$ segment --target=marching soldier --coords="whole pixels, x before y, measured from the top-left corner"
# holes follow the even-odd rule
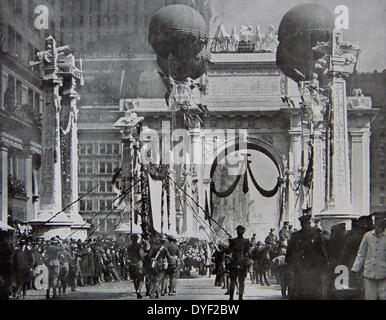
[[[299,218],[302,229],[292,234],[288,247],[285,261],[288,267],[290,279],[289,292],[289,299],[322,299],[322,276],[326,271],[325,269],[328,265],[328,259],[326,247],[320,233],[311,226],[311,214],[305,214]]]
[[[289,241],[291,236],[291,232],[289,228],[289,222],[287,221],[285,221],[283,227],[280,231],[279,233],[279,237],[281,245],[281,246],[286,247],[288,246],[288,241]]]
[[[265,243],[268,245],[275,246],[277,241],[277,238],[274,233],[275,229],[273,228],[271,228],[269,233],[265,240]]]
[[[142,247],[138,242],[139,236],[138,234],[132,234],[131,239],[132,243],[128,247],[127,252],[130,263],[129,271],[130,277],[134,283],[134,287],[136,291],[137,298],[139,299],[143,298],[141,292],[144,281],[143,260],[145,256],[145,253]]]
[[[170,261],[170,255],[168,250],[165,245],[167,241],[166,237],[163,235],[158,239],[154,239],[149,252],[145,258],[144,263],[146,273],[146,277],[149,279],[149,295],[151,299],[159,297],[161,289],[160,287],[161,281],[164,277],[165,272],[167,268],[165,264],[166,259]]]
[[[58,238],[54,237],[50,239],[50,244],[47,248],[46,256],[47,258],[47,265],[49,273],[49,284],[46,295],[46,299],[50,299],[50,290],[52,287],[53,293],[52,299],[53,298],[54,300],[57,296],[58,280],[60,268],[59,257],[60,250],[59,245],[58,247],[59,243]]]
[[[174,237],[170,235],[168,238],[169,242],[165,245],[169,251],[170,257],[168,261],[168,267],[166,271],[167,276],[168,274],[169,280],[169,296],[175,295],[176,294],[176,290],[179,273],[179,269],[181,265],[182,261],[182,258],[180,250],[176,243],[178,241]]]
[[[244,288],[244,284],[248,269],[248,254],[251,246],[249,240],[244,238],[243,236],[245,229],[242,225],[238,225],[236,229],[238,237],[233,239],[229,239],[229,246],[227,252],[231,254],[230,273],[230,300],[233,300],[233,297],[236,285],[236,281],[238,280],[239,286],[239,300],[243,300]]]

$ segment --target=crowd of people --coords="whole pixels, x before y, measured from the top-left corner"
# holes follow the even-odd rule
[[[287,221],[276,237],[275,229],[271,229],[264,242],[256,240],[256,233],[249,240],[242,237],[246,229],[241,225],[236,228],[237,238],[228,238],[228,243],[219,242],[215,243],[192,238],[182,238],[178,240],[174,236],[159,234],[149,240],[143,240],[139,234],[133,234],[124,241],[98,238],[84,241],[71,239],[63,240],[56,236],[48,240],[42,238],[20,237],[15,241],[15,235],[10,232],[0,232],[0,299],[17,298],[25,298],[28,289],[46,289],[46,299],[53,298],[66,294],[67,290],[76,291],[78,286],[91,286],[106,282],[128,280],[133,282],[137,298],[141,299],[144,294],[152,299],[167,295],[172,296],[176,294],[178,278],[190,276],[192,269],[200,275],[215,275],[214,285],[222,287],[232,301],[236,287],[240,299],[243,299],[245,280],[249,274],[251,282],[269,287],[274,281],[281,286],[282,297],[292,299],[331,299],[342,298],[342,294],[351,299],[386,299],[386,242],[385,237],[386,213],[382,212],[352,220],[351,229],[347,232],[345,223],[335,224],[328,230],[322,228],[319,220],[314,219],[306,210],[303,215],[299,218],[301,229],[296,231]],[[349,277],[346,287],[336,288],[337,266],[346,267]],[[41,276],[46,268],[48,274],[46,287]]]
[[[328,230],[322,228],[319,220],[313,218],[306,209],[300,218],[301,230],[292,229],[288,222],[284,222],[284,226],[276,237],[275,229],[271,229],[264,242],[256,241],[256,234],[249,241],[243,238],[243,227],[239,225],[238,238],[234,239],[229,239],[229,243],[220,243],[213,254],[214,272],[216,276],[215,281],[215,286],[220,286],[227,291],[224,293],[233,299],[232,277],[235,286],[239,285],[239,298],[242,298],[244,282],[249,273],[251,282],[265,286],[270,286],[273,280],[280,285],[282,297],[292,299],[386,299],[386,243],[385,237],[386,215],[384,211],[352,220],[351,229],[347,232],[345,223],[339,223],[334,225]],[[347,285],[342,277],[343,285],[337,288],[336,283],[337,273],[347,271],[348,278]],[[245,243],[237,250],[232,250],[232,244],[236,239],[240,243]],[[238,274],[237,280],[233,279]],[[375,216],[375,226],[373,221]]]
[[[153,298],[166,295],[176,295],[177,279],[181,276],[190,276],[192,269],[201,274],[206,274],[208,263],[208,253],[210,249],[206,241],[192,238],[177,239],[172,236],[160,235],[145,241],[137,234],[133,234],[124,241],[97,238],[84,241],[72,239],[63,240],[58,237],[54,237],[49,240],[42,238],[35,239],[30,236],[19,235],[9,232],[0,232],[0,254],[2,258],[0,262],[0,299],[7,299],[11,297],[18,299],[26,298],[27,290],[41,289],[44,285],[40,282],[45,280],[40,275],[46,266],[48,273],[48,288],[46,294],[47,299],[65,295],[68,290],[77,291],[78,286],[92,286],[107,282],[127,280],[133,281],[137,297],[142,299],[142,286],[146,285],[146,296]]]

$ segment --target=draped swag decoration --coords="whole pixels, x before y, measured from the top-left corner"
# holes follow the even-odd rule
[[[250,165],[250,161],[247,161],[246,166],[247,164],[247,169],[243,175],[244,180],[243,181],[243,192],[246,193],[249,191],[248,180],[248,173],[253,183],[253,184],[260,194],[266,197],[273,197],[278,191],[282,183],[280,177],[278,177],[276,186],[271,190],[266,190],[261,187],[257,182],[252,172]],[[236,179],[228,189],[222,192],[216,190],[215,183],[212,178],[211,187],[211,192],[217,196],[222,198],[226,198],[232,194],[236,188],[240,180],[242,175],[238,175]],[[214,164],[217,166],[217,163]],[[213,171],[215,171],[215,167]]]
[[[161,165],[151,164],[147,166],[147,171],[152,179],[158,181],[162,181],[161,200],[161,230],[163,230],[164,222],[164,208],[165,194],[166,196],[167,215],[168,229],[169,229],[171,224],[170,221],[170,193],[169,178],[170,170],[168,165]]]

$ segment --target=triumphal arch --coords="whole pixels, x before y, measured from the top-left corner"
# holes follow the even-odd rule
[[[333,124],[341,135],[333,152],[326,140],[332,140],[331,133],[326,133],[325,128],[315,126],[310,132],[301,88],[277,68],[275,52],[265,50],[257,52],[216,52],[211,54],[211,63],[207,73],[199,80],[205,89],[192,94],[191,98],[198,111],[181,120],[181,114],[168,105],[167,99],[137,99],[121,100],[121,108],[129,108],[143,118],[144,129],[157,131],[161,155],[155,162],[165,158],[165,145],[172,146],[178,141],[173,130],[184,127],[177,124],[185,119],[187,131],[184,138],[186,147],[178,156],[183,158],[183,166],[175,172],[175,178],[180,181],[186,193],[175,195],[176,232],[185,235],[205,237],[209,234],[224,238],[233,233],[239,223],[247,226],[247,236],[255,233],[262,239],[272,227],[277,232],[285,220],[298,229],[298,218],[304,210],[311,210],[314,217],[322,220],[326,228],[335,223],[345,221],[348,227],[351,217],[369,214],[369,158],[370,124],[374,116],[370,98],[362,96],[359,89],[353,93],[346,93],[344,84],[339,102],[343,111]],[[338,157],[347,165],[340,165],[338,170],[329,170],[331,163],[339,164],[333,157]],[[335,193],[343,185],[347,188],[347,197],[336,197]],[[331,184],[337,185],[334,192]],[[176,162],[176,154],[171,157]]]

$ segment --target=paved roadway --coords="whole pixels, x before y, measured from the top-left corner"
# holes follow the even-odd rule
[[[176,296],[164,296],[152,301],[167,300],[228,300],[229,296],[224,294],[226,290],[214,286],[214,277],[200,276],[196,276],[188,279],[179,279]],[[122,281],[118,282],[109,282],[94,286],[84,287],[79,287],[77,292],[67,292],[66,296],[59,297],[58,300],[137,300],[134,291],[133,283],[130,281]],[[275,280],[271,280],[272,285],[263,287],[257,284],[252,284],[248,278],[246,281],[246,288],[244,296],[244,300],[273,300],[282,299],[279,285],[275,284]],[[27,293],[26,300],[38,300],[45,299],[45,291],[32,290]],[[141,300],[150,300],[147,296]],[[235,293],[234,299],[238,298]]]

